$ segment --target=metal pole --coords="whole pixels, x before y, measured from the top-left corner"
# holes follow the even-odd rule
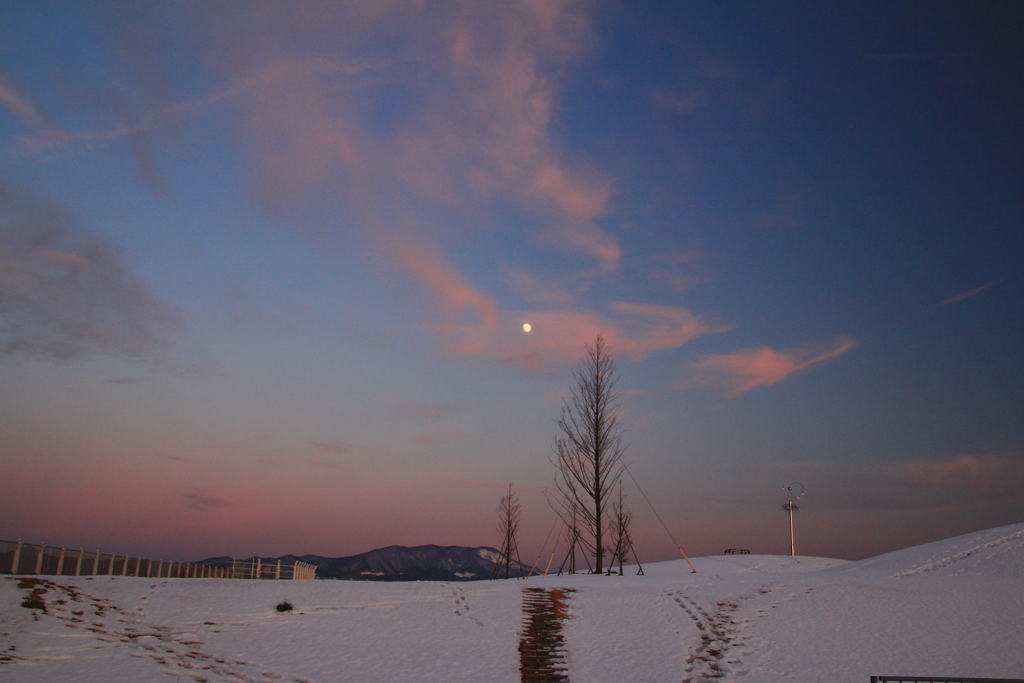
[[[794,538],[793,515],[793,503],[790,499],[788,508],[789,508],[790,533],[791,539],[791,556],[795,556],[795,542]]]

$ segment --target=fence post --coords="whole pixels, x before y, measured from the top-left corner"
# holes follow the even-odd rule
[[[96,550],[94,561],[93,572],[92,572],[94,576],[98,575],[98,570],[100,558],[100,551]]]
[[[137,560],[137,564],[136,569],[134,576],[139,577],[141,573],[141,568],[142,558],[138,556]]]
[[[65,547],[66,546],[62,545],[60,551],[59,557],[56,574],[58,576],[62,574],[64,561],[65,557]]]
[[[128,574],[129,561],[130,557],[126,554],[124,559],[124,563],[122,569],[122,576],[127,576]]]
[[[261,579],[261,558],[256,557],[254,567],[255,566],[253,579]]]
[[[79,576],[83,559],[84,549],[80,548],[77,559],[76,563],[75,576]]]
[[[279,580],[280,579],[281,569],[281,561],[279,558],[276,566],[275,579]]]
[[[38,575],[41,573],[42,565],[43,558],[45,549],[45,543],[42,543],[39,547],[35,570],[34,574]]]
[[[21,539],[18,539],[14,553],[12,562],[11,573],[17,575],[20,561],[20,556],[22,547],[22,543]]]

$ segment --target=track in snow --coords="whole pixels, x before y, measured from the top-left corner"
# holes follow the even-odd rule
[[[521,678],[522,683],[567,683],[569,679],[565,658],[565,645],[561,630],[562,622],[567,616],[568,595],[574,591],[566,589],[547,589],[527,588],[522,591],[524,619],[524,628],[519,645]]]

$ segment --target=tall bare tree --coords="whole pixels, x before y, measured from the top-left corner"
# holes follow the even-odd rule
[[[521,576],[522,570],[516,538],[521,516],[521,504],[510,483],[507,492],[502,496],[497,507],[498,521],[497,529],[503,540],[500,552],[501,556],[500,564],[496,564],[492,578],[496,578],[504,566],[504,579],[510,578],[512,558],[515,554],[517,568]]]
[[[604,544],[611,493],[623,471],[621,461],[626,448],[622,441],[622,431],[618,421],[619,395],[615,388],[617,380],[616,367],[603,336],[598,335],[593,345],[585,345],[587,356],[573,376],[575,382],[570,399],[564,401],[561,416],[557,421],[560,433],[554,440],[556,474],[555,479],[556,488],[584,530],[581,540],[588,554],[595,559],[594,572],[601,573],[604,566]]]

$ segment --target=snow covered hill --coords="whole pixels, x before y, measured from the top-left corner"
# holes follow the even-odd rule
[[[645,566],[646,576],[567,576],[508,581],[387,583],[323,581],[249,581],[66,577],[42,586],[46,613],[20,606],[33,589],[17,577],[0,579],[0,681],[14,683],[47,681],[92,682],[320,683],[330,681],[514,682],[520,680],[518,643],[522,626],[521,591],[526,586],[572,588],[564,631],[570,679],[575,683],[621,683],[698,681],[867,683],[871,674],[1024,678],[1024,523],[971,534],[856,562],[805,557],[724,556],[693,559],[697,575],[682,560]],[[295,605],[291,612],[279,613],[274,607],[283,600]]]

